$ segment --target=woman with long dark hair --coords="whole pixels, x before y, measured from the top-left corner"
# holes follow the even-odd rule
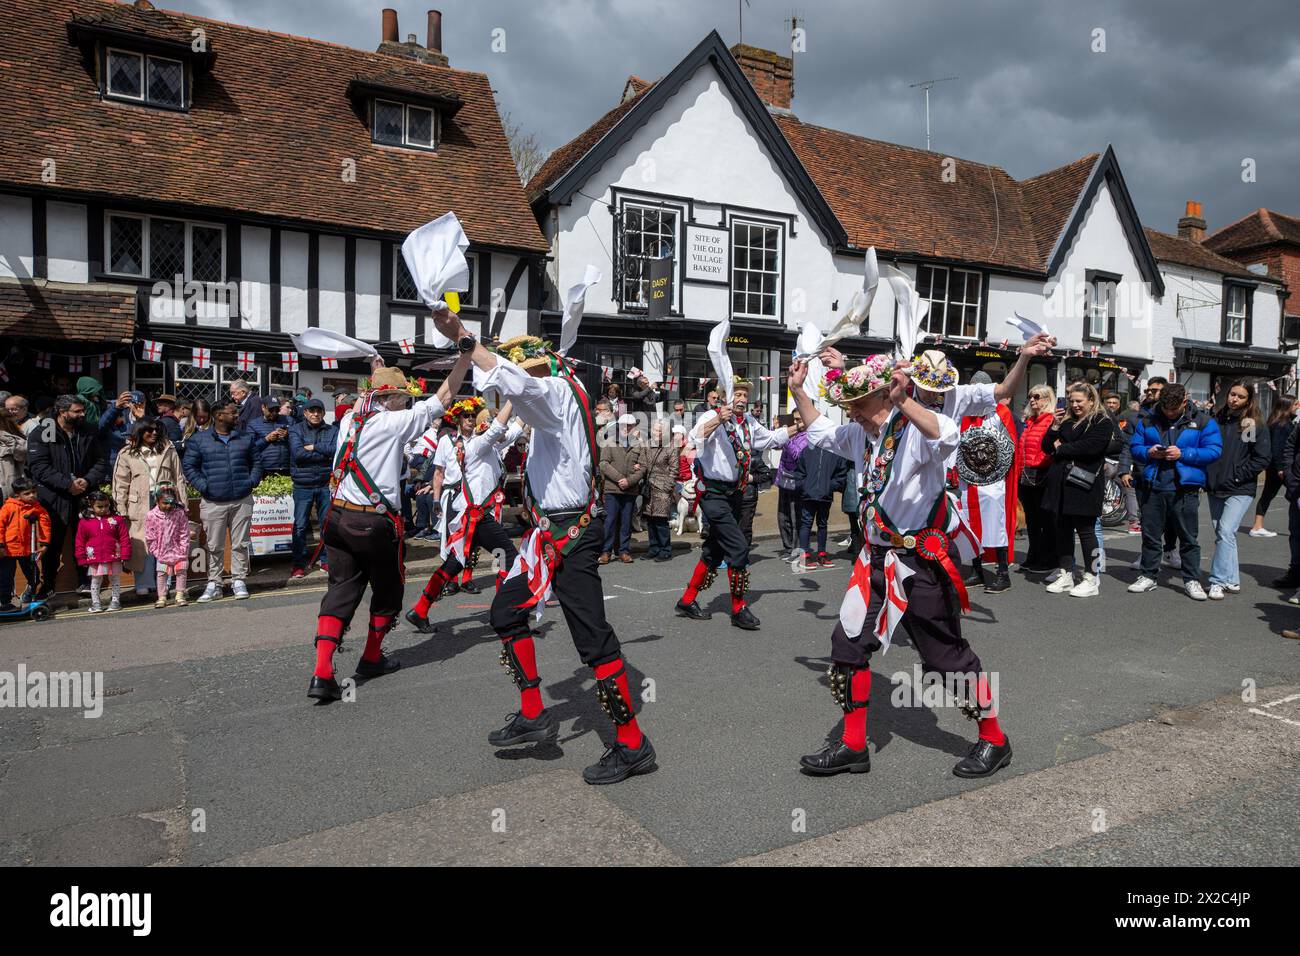
[[[1047,589],[1049,593],[1068,593],[1081,598],[1099,595],[1099,580],[1093,569],[1101,550],[1096,528],[1103,506],[1105,453],[1115,434],[1115,426],[1102,408],[1096,388],[1085,381],[1075,381],[1067,389],[1066,408],[1055,412],[1053,422],[1041,439],[1041,449],[1052,457],[1043,491],[1042,508],[1054,517],[1056,530],[1057,556],[1061,574]],[[1082,572],[1075,572],[1074,543],[1077,538],[1082,550]]]
[[[1297,399],[1295,395],[1282,395],[1275,403],[1267,424],[1271,453],[1270,462],[1265,471],[1264,486],[1257,503],[1253,527],[1249,533],[1251,537],[1275,537],[1277,533],[1264,528],[1265,516],[1273,499],[1284,486],[1284,470],[1283,455],[1288,438],[1296,426],[1295,417]]]
[[[1042,508],[1046,480],[1053,456],[1043,449],[1042,439],[1053,424],[1056,398],[1054,390],[1044,384],[1030,388],[1024,420],[1024,429],[1017,446],[1017,471],[1020,475],[1019,494],[1025,517],[1029,545],[1027,553],[1020,563],[1021,570],[1028,574],[1045,574],[1057,567],[1055,525],[1050,514]]]
[[[145,595],[156,588],[156,563],[145,545],[145,527],[148,514],[155,504],[157,489],[163,484],[170,484],[174,488],[183,509],[186,501],[186,484],[178,451],[168,439],[164,429],[154,417],[136,423],[130,436],[118,455],[112,474],[112,493],[117,512],[129,518],[129,532],[132,544],[130,557],[124,564],[134,574],[136,594]]]
[[[1240,592],[1239,571],[1236,538],[1242,521],[1248,512],[1257,487],[1259,474],[1268,466],[1271,458],[1270,434],[1262,420],[1253,386],[1238,379],[1229,388],[1225,403],[1215,416],[1222,438],[1223,451],[1218,460],[1208,466],[1206,487],[1210,514],[1215,530],[1216,544],[1210,568],[1208,598],[1221,601],[1226,594]]]

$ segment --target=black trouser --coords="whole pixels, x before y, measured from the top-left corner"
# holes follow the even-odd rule
[[[819,554],[826,553],[827,533],[831,501],[818,501],[805,498],[800,502],[801,509],[799,531],[799,546],[806,553],[811,551],[811,533],[815,521],[817,527],[817,547],[814,553]]]
[[[605,607],[597,560],[603,546],[604,517],[596,514],[577,540],[564,549],[556,568],[552,583],[554,595],[559,603],[582,663],[592,667],[618,659],[621,646],[605,615]],[[497,592],[492,603],[489,618],[492,627],[502,639],[530,634],[529,620],[535,609],[519,607],[531,597],[526,575],[518,574],[505,582]]]
[[[738,489],[729,493],[724,493],[707,490],[699,507],[709,521],[707,535],[702,547],[702,559],[709,568],[716,568],[725,559],[729,569],[742,570],[749,564],[749,541],[741,526],[744,503],[742,491]],[[749,517],[752,525],[752,510]]]
[[[383,515],[332,506],[321,534],[328,554],[328,590],[321,602],[319,615],[338,617],[348,626],[361,601],[367,584],[371,587],[370,615],[395,616],[401,612],[403,604],[404,578],[400,560],[400,545],[393,520]]]
[[[499,559],[498,567],[507,571],[511,568],[517,556],[517,551],[509,535],[489,510],[485,511],[476,523],[473,537],[465,552],[467,557],[475,550],[481,548],[491,552],[495,558]],[[441,568],[449,579],[453,579],[465,567],[456,557],[454,553],[449,553]]]
[[[758,500],[758,491],[756,485],[750,483],[742,493],[742,502],[738,522],[749,547],[753,547],[753,525],[756,513]]]
[[[1283,489],[1284,484],[1277,470],[1268,467],[1265,471],[1264,484],[1254,512],[1258,516],[1265,516],[1269,507],[1279,491]]]
[[[915,572],[902,584],[909,603],[900,625],[907,634],[927,673],[954,674],[973,674],[982,672],[981,661],[961,634],[959,602],[951,579],[939,564],[921,559],[914,553],[898,552],[898,561]],[[871,599],[862,634],[849,637],[838,620],[832,634],[832,660],[859,668],[868,666],[871,655],[882,648],[882,644],[874,635],[874,625],[885,599],[884,567],[887,549],[871,546]],[[959,566],[960,560],[955,549],[950,549],[949,556]]]
[[[1096,532],[1097,516],[1083,516],[1067,514],[1056,514],[1056,548],[1058,567],[1071,572],[1076,566],[1074,560],[1074,544],[1076,536],[1080,544],[1084,560],[1080,567],[1087,573],[1092,573],[1100,556],[1100,544]]]
[[[1170,550],[1167,541],[1168,529],[1172,527],[1175,531],[1179,546],[1183,581],[1199,581],[1200,549],[1197,538],[1199,514],[1199,488],[1160,491],[1148,485],[1138,491],[1142,515],[1142,570],[1144,575],[1153,578],[1157,576],[1161,559],[1162,533],[1166,538],[1165,549]]]
[[[778,488],[778,513],[777,520],[782,549],[788,552],[796,548],[799,523],[801,492],[797,489],[788,490],[783,488]]]
[[[1033,487],[1022,483],[1019,487],[1019,499],[1023,507],[1026,523],[1026,530],[1029,543],[1027,553],[1021,562],[1021,567],[1027,569],[1046,569],[1055,565],[1056,535],[1054,515],[1042,508],[1044,485]]]

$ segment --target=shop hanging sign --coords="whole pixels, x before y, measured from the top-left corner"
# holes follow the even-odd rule
[[[649,267],[648,319],[664,319],[670,314],[673,296],[672,279],[674,259],[666,256],[651,259]]]
[[[684,261],[684,280],[689,281],[726,282],[729,250],[727,230],[720,228],[688,224],[686,228],[686,255]]]

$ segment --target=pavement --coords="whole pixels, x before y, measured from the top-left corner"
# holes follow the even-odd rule
[[[730,628],[724,587],[704,595],[714,620],[694,623],[671,613],[693,558],[602,567],[607,611],[624,644],[642,723],[659,753],[659,770],[613,787],[589,788],[579,777],[612,736],[557,608],[547,609],[537,644],[544,699],[562,725],[557,745],[496,750],[485,739],[518,704],[485,618],[489,595],[456,595],[434,611],[439,633],[422,636],[403,624],[386,642],[402,670],[355,686],[353,700],[320,707],[306,698],[315,610],[325,586],[319,575],[255,592],[251,599],[160,610],[136,606],[108,616],[62,611],[51,621],[0,626],[0,672],[103,672],[103,714],[87,718],[81,709],[0,707],[0,863],[181,865],[618,863],[647,865],[1096,864],[1296,865],[1300,858],[1300,643],[1277,636],[1300,616],[1268,583],[1286,563],[1288,540],[1239,538],[1244,591],[1222,602],[1194,603],[1169,579],[1149,595],[1126,594],[1138,540],[1119,533],[1106,539],[1111,566],[1098,599],[1052,596],[1019,574],[1005,595],[975,594],[964,632],[998,680],[1002,720],[1016,750],[1012,766],[985,781],[956,779],[950,769],[971,745],[974,729],[949,702],[911,707],[902,694],[918,658],[903,641],[873,661],[870,774],[811,779],[797,772],[798,755],[815,750],[841,716],[824,683],[829,639],[850,564],[800,574],[775,558],[775,541],[759,539],[751,576],[758,633]],[[409,598],[435,562],[412,556]],[[350,637],[338,660],[341,677],[355,664],[359,641]]]

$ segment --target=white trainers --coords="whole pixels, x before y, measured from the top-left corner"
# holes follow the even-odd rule
[[[1240,593],[1242,589],[1240,583],[1234,584],[1229,583],[1222,586],[1227,593],[1234,594]]]
[[[1163,557],[1163,562],[1165,566],[1174,569],[1181,569],[1181,557],[1179,552],[1177,550],[1164,552]]]
[[[1098,596],[1099,592],[1099,583],[1098,576],[1090,573],[1085,573],[1081,581],[1067,592],[1072,596],[1077,597],[1085,597]]]
[[[222,594],[220,583],[214,581],[209,583],[201,596],[197,599],[199,603],[207,603],[221,598]]]
[[[1199,601],[1203,601],[1207,599],[1205,591],[1199,581],[1193,580],[1185,582],[1185,590],[1188,596],[1194,600]]]
[[[1133,570],[1142,570],[1142,559],[1140,555],[1140,556],[1130,563],[1129,567]]]
[[[98,604],[92,604],[88,609],[88,613],[95,614],[102,613],[106,610],[102,605]]]
[[[1253,529],[1248,533],[1250,537],[1261,538],[1272,538],[1277,536],[1276,532],[1263,528],[1258,529]]]
[[[244,581],[236,579],[232,581],[231,587],[234,599],[239,600],[248,599],[250,596]]]
[[[1058,578],[1046,587],[1047,593],[1060,594],[1069,592],[1076,586],[1071,572],[1063,571]]]
[[[116,598],[113,598],[107,608],[108,611],[121,611],[121,606],[120,599]]]
[[[1300,591],[1296,591],[1291,595],[1287,599],[1288,603],[1295,605],[1300,605]]]
[[[1127,588],[1128,592],[1133,593],[1144,593],[1157,588],[1158,584],[1156,580],[1145,575],[1138,577],[1136,581]]]
[[[1219,601],[1225,599],[1225,589],[1223,585],[1217,584],[1211,584],[1208,591],[1208,596],[1209,600]]]

